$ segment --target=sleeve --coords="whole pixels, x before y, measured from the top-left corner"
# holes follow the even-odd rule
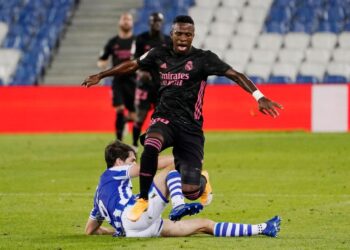
[[[113,179],[118,180],[128,179],[130,178],[130,174],[129,173],[132,166],[133,165],[124,165],[126,166],[123,166],[113,167],[108,170],[111,171],[113,178]]]
[[[158,66],[156,63],[157,55],[158,51],[157,48],[152,48],[152,49],[145,53],[140,57],[137,60],[137,62],[140,67],[141,68],[145,69],[149,69],[151,70]]]
[[[96,195],[95,193],[94,201],[94,205],[92,210],[91,210],[89,218],[93,220],[99,221],[103,221],[104,219],[104,218],[101,214],[99,210],[98,205],[96,199]]]
[[[227,70],[231,68],[231,66],[224,62],[214,53],[210,51],[208,51],[208,53],[205,58],[204,67],[205,72],[208,76],[211,75],[215,75],[222,76]]]
[[[107,60],[111,54],[111,40],[109,41],[108,42],[100,53],[99,60]]]

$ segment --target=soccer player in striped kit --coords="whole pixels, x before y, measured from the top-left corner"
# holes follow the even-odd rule
[[[183,210],[182,216],[187,215],[192,215],[198,212],[204,207],[199,203],[185,203],[181,185],[181,177],[179,172],[173,168],[174,161],[173,157],[164,157],[159,160],[158,168],[164,168],[154,179],[149,194],[149,206],[147,211],[143,212],[139,220],[133,222],[126,218],[127,213],[135,202],[136,198],[132,192],[131,178],[139,176],[140,167],[136,163],[135,151],[129,146],[118,141],[115,141],[107,146],[105,150],[105,160],[108,167],[101,176],[94,198],[94,205],[85,228],[85,233],[89,235],[96,234],[111,234],[115,236],[138,237],[154,237],[161,236],[165,237],[186,236],[198,233],[205,233],[220,237],[251,236],[261,234],[272,237],[276,237],[280,228],[280,218],[277,216],[266,222],[254,225],[248,224],[225,222],[221,222],[217,223],[208,219],[194,219],[179,221],[181,219],[175,211]],[[169,216],[170,220],[165,220],[161,218],[162,213],[169,202],[167,197],[171,197],[171,202],[173,209]],[[114,229],[101,226],[105,219]]]

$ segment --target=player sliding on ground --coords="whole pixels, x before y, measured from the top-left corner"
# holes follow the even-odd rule
[[[194,22],[190,16],[177,16],[173,23],[171,34],[173,48],[159,47],[155,48],[146,53],[136,60],[125,62],[109,70],[88,77],[82,84],[88,87],[96,84],[102,79],[109,76],[128,74],[140,68],[157,70],[160,83],[159,100],[152,117],[152,123],[147,131],[144,143],[144,150],[141,156],[140,187],[140,197],[128,214],[128,218],[133,221],[138,220],[148,206],[148,193],[156,173],[159,152],[169,147],[173,147],[173,154],[175,158],[175,167],[181,173],[182,189],[185,197],[192,200],[201,197],[201,202],[204,206],[210,202],[210,189],[207,184],[209,175],[203,175],[201,171],[204,152],[204,137],[202,129],[203,122],[202,111],[203,98],[205,90],[207,77],[211,75],[219,75],[228,77],[253,96],[257,101],[261,112],[276,118],[279,114],[276,108],[282,108],[281,105],[266,98],[245,75],[236,71],[230,66],[219,59],[217,54],[192,47],[192,41],[194,37]]]
[[[136,237],[154,237],[161,236],[166,237],[187,236],[199,233],[204,233],[222,237],[249,236],[261,234],[272,237],[276,237],[280,228],[280,218],[277,216],[266,222],[255,225],[226,222],[217,223],[208,219],[193,219],[175,222],[170,220],[164,220],[160,217],[168,202],[167,197],[171,196],[171,202],[173,207],[188,211],[190,215],[197,212],[203,207],[200,203],[185,204],[181,188],[181,178],[179,172],[173,169],[173,157],[160,158],[159,163],[159,168],[166,168],[156,175],[152,184],[149,194],[149,205],[147,211],[143,212],[139,220],[135,222],[130,221],[126,217],[127,212],[135,202],[136,198],[132,193],[131,178],[138,176],[140,169],[136,162],[135,152],[131,147],[118,141],[107,145],[105,152],[105,158],[107,165],[107,169],[101,176],[94,198],[94,206],[91,212],[85,228],[85,233],[89,235],[96,234],[109,234],[117,236]],[[170,215],[171,220],[177,220],[181,218],[178,214],[172,212],[180,210],[173,209]],[[114,229],[101,226],[105,219]]]

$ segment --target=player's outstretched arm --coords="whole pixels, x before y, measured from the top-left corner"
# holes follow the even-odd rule
[[[167,167],[174,166],[174,157],[169,155],[170,156],[159,156],[158,159],[158,169],[163,169]],[[138,177],[140,173],[140,166],[139,164],[135,164],[130,170],[130,174],[129,172],[130,177],[135,178],[133,177]]]
[[[225,72],[225,76],[234,81],[235,82],[246,91],[251,94],[252,94],[254,98],[258,101],[259,105],[259,111],[266,115],[269,115],[275,118],[280,115],[276,108],[283,109],[283,106],[276,102],[272,101],[267,98],[260,92],[252,81],[245,75],[232,69],[230,69]]]
[[[85,234],[88,235],[113,235],[115,232],[115,230],[111,228],[102,227],[102,221],[92,220],[94,219],[89,218],[86,225],[85,230]]]
[[[129,74],[134,72],[139,68],[138,64],[136,60],[131,60],[122,63],[110,69],[106,70],[94,75],[92,75],[88,77],[83,81],[81,85],[84,86],[89,87],[98,84],[100,80],[106,77],[113,76]]]

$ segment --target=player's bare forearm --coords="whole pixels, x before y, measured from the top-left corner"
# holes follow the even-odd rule
[[[136,60],[131,60],[122,63],[118,65],[107,70],[106,70],[94,75],[92,75],[86,78],[81,85],[88,87],[92,86],[99,83],[103,78],[111,76],[115,76],[129,74],[134,72],[139,68],[138,64]]]
[[[85,234],[88,235],[112,235],[116,232],[115,231],[113,228],[109,228],[101,226],[102,225],[102,221],[97,221],[90,218],[89,218],[86,225],[85,230]]]
[[[232,69],[230,69],[225,72],[225,76],[234,81],[235,82],[246,91],[251,94],[255,91],[257,90],[257,88],[253,82],[245,75]]]
[[[267,98],[260,92],[252,81],[247,77],[243,74],[236,71],[232,69],[230,69],[225,72],[225,76],[234,81],[235,82],[246,91],[251,94],[252,94],[254,98],[258,101],[259,109],[260,112],[266,115],[269,115],[275,118],[280,115],[276,108],[283,109],[283,106],[276,102],[272,101]]]

